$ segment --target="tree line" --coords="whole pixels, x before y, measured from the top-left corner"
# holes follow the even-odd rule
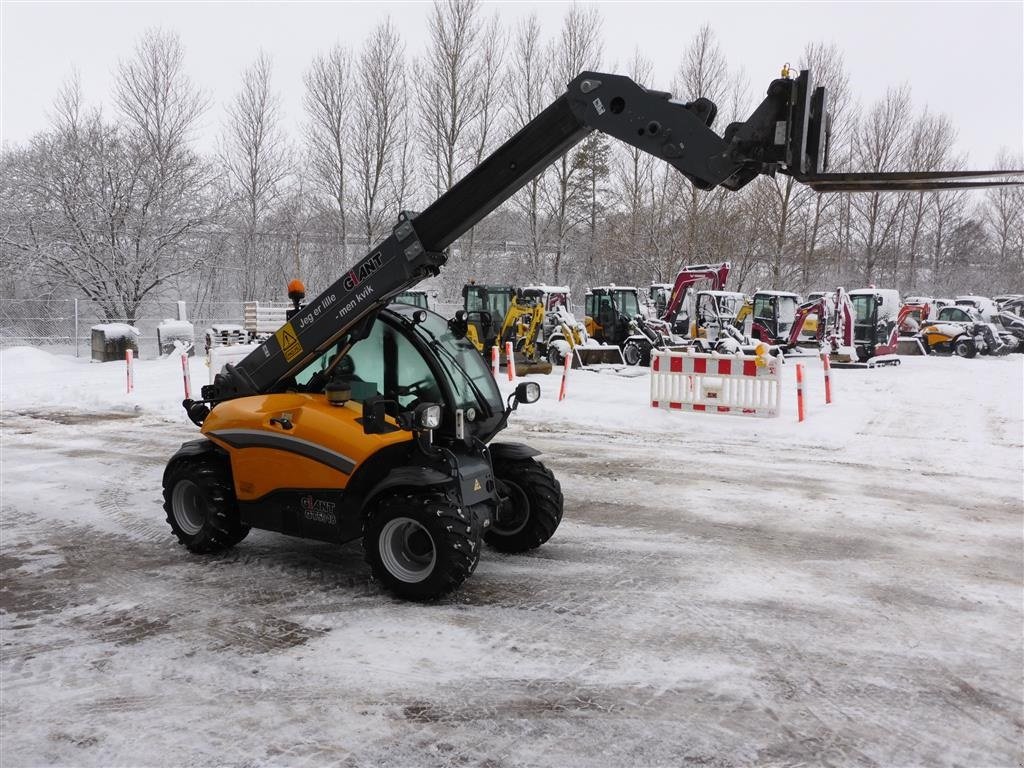
[[[299,274],[315,294],[392,228],[400,210],[419,210],[445,191],[561,94],[576,73],[613,67],[650,88],[670,90],[682,99],[709,98],[719,106],[718,127],[746,117],[761,97],[742,70],[730,66],[711,26],[702,27],[688,40],[671,83],[654,83],[652,62],[638,48],[627,63],[605,61],[600,7],[573,5],[550,36],[533,15],[510,26],[478,0],[436,0],[428,12],[426,48],[411,54],[390,19],[381,20],[356,50],[338,44],[312,56],[302,81],[304,118],[301,136],[288,135],[271,56],[261,51],[242,73],[213,153],[197,151],[196,132],[212,101],[185,73],[185,48],[173,30],[149,29],[120,63],[112,80],[113,113],[88,104],[74,76],[57,93],[47,128],[23,145],[5,147],[0,158],[0,295],[6,297],[75,296],[89,300],[102,318],[133,320],[158,298],[187,299],[199,308],[214,301],[280,298],[287,280]],[[785,176],[759,178],[739,192],[700,191],[662,161],[594,132],[454,244],[440,290],[446,300],[456,300],[463,281],[569,284],[579,299],[588,284],[669,282],[683,264],[731,261],[734,289],[780,288],[801,291],[873,284],[924,294],[1024,291],[1024,192],[1014,189],[968,192],[816,194]],[[830,170],[931,170],[967,167],[951,117],[914,105],[909,85],[893,85],[876,103],[856,103],[839,47],[812,41],[796,63],[829,89],[833,119]],[[1003,153],[999,167],[1021,167],[1021,157]]]

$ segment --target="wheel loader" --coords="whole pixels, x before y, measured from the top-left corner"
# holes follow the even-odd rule
[[[538,338],[542,353],[553,366],[561,366],[568,358],[572,368],[593,368],[597,365],[624,365],[621,349],[616,345],[602,344],[589,336],[584,323],[577,320],[571,309],[571,295],[568,286],[552,286],[540,284],[523,287],[522,292],[524,296],[531,297],[543,306],[544,313]]]
[[[402,599],[435,599],[460,586],[476,569],[484,542],[504,552],[522,552],[542,545],[555,533],[564,512],[559,482],[528,445],[495,440],[518,405],[537,401],[541,387],[526,381],[504,399],[478,351],[467,338],[470,326],[465,316],[447,320],[428,310],[390,301],[443,269],[449,245],[596,129],[667,162],[700,189],[740,189],[761,174],[785,173],[816,191],[948,188],[973,174],[957,173],[834,174],[825,172],[828,124],[825,89],[814,87],[808,70],[790,78],[788,71],[770,84],[767,95],[747,120],[729,125],[721,136],[711,128],[717,109],[706,97],[686,103],[612,73],[584,72],[567,85],[568,90],[420,213],[402,212],[391,232],[242,360],[224,367],[196,400],[186,399],[182,405],[203,436],[184,444],[171,458],[163,475],[164,507],[172,532],[185,547],[198,554],[217,552],[238,544],[252,527],[338,544],[361,539],[372,576]]]
[[[660,321],[647,319],[641,314],[637,288],[610,285],[590,288],[585,295],[585,330],[589,337],[601,344],[619,346],[624,364],[632,366],[646,366],[650,364],[652,350],[666,348],[671,342],[666,336],[668,325]]]

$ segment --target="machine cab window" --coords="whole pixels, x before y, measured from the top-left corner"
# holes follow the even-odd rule
[[[415,406],[416,402],[441,402],[443,398],[438,383],[427,362],[408,338],[386,323],[378,320],[368,336],[355,344],[341,360],[335,360],[341,347],[336,347],[326,354],[315,360],[295,377],[299,387],[312,387],[317,391],[322,391],[328,377],[324,375],[334,363],[331,376],[351,384],[353,401],[361,401],[380,395],[397,402],[402,410]]]

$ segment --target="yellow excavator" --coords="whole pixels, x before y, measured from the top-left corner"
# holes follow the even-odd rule
[[[471,282],[463,286],[464,310],[467,326],[467,338],[486,359],[490,360],[491,348],[498,345],[500,359],[507,364],[506,355],[506,343],[511,341],[514,349],[513,362],[517,376],[521,376],[530,373],[550,373],[553,367],[540,353],[538,341],[544,321],[544,303],[540,297],[509,286],[484,285]]]

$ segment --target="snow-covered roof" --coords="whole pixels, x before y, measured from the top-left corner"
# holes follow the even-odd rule
[[[754,295],[762,295],[782,297],[791,297],[799,300],[799,294],[792,292],[772,290],[757,290]]]
[[[194,334],[194,327],[192,323],[187,321],[171,319],[165,319],[158,324],[158,328],[162,336],[190,336]]]
[[[715,297],[734,297],[744,299],[746,299],[746,295],[743,292],[715,290],[699,291],[697,296],[708,295]]]
[[[141,334],[137,328],[125,323],[107,323],[92,326],[92,330],[98,330],[102,332],[105,338],[109,340],[125,338],[132,336],[140,336]]]
[[[610,284],[611,285],[599,286],[595,286],[587,291],[587,293],[591,293],[593,291],[637,291],[637,288],[633,286],[620,285]]]
[[[532,285],[524,286],[523,290],[525,291],[529,290],[541,292],[545,294],[570,293],[570,288],[567,286],[554,286],[543,284],[536,284]]]

